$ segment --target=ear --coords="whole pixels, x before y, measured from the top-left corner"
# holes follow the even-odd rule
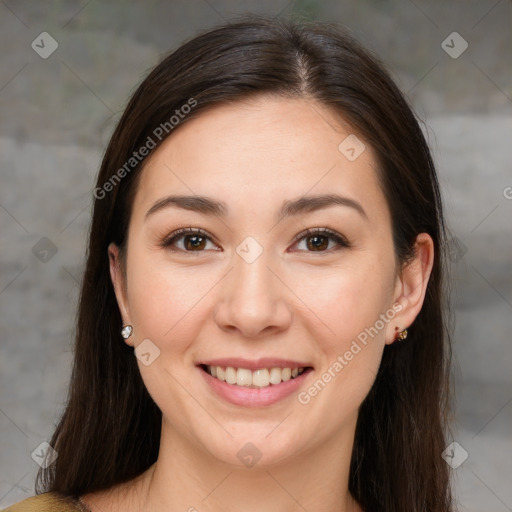
[[[130,325],[130,316],[127,298],[126,295],[126,285],[121,265],[121,260],[119,248],[116,244],[112,243],[108,245],[108,251],[110,271],[111,280],[113,285],[119,309],[121,314],[123,325]],[[124,341],[131,346],[132,344],[130,338]]]
[[[413,259],[404,266],[397,278],[395,286],[394,301],[402,306],[401,310],[396,314],[392,322],[389,322],[386,334],[386,344],[390,344],[395,341],[399,332],[409,327],[414,321],[422,308],[426,292],[434,261],[434,244],[432,238],[426,233],[422,233],[417,236],[415,244],[415,254]]]

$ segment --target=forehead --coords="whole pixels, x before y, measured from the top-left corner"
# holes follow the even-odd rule
[[[145,165],[136,195],[134,209],[147,206],[167,194],[207,195],[232,205],[234,215],[248,209],[252,212],[278,208],[284,200],[310,194],[338,193],[352,197],[367,205],[368,213],[381,214],[386,207],[385,199],[379,185],[376,164],[372,149],[359,138],[339,114],[311,100],[270,97],[258,98],[214,107],[185,123],[162,144]],[[353,159],[363,149],[362,154]]]

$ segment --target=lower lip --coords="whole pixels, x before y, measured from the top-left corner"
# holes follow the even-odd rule
[[[213,377],[207,372],[200,367],[196,367],[202,375],[206,382],[217,395],[229,402],[235,405],[251,407],[267,406],[278,402],[289,396],[298,390],[313,369],[307,369],[300,375],[294,378],[276,385],[270,385],[266,387],[258,388],[250,388],[236,385],[232,385]]]

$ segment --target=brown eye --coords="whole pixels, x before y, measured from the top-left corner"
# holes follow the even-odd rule
[[[338,250],[338,249],[350,247],[350,245],[346,238],[338,233],[327,228],[323,228],[321,229],[309,229],[296,236],[295,240],[300,243],[304,242],[304,248],[299,250],[304,250],[307,252],[331,252],[331,250]]]
[[[329,244],[329,237],[324,235],[314,235],[306,237],[308,250],[309,249],[314,251],[323,250],[327,249]]]
[[[204,248],[206,244],[206,239],[204,236],[196,235],[187,235],[183,237],[184,241],[184,245],[187,250],[193,250],[204,249]]]
[[[214,245],[210,236],[204,231],[198,228],[190,228],[186,229],[180,229],[170,234],[162,243],[162,247],[168,248],[172,250],[186,252],[198,252],[196,253],[204,252],[207,248],[208,241],[213,245]]]

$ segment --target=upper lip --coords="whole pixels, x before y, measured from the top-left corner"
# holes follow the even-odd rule
[[[242,368],[252,370],[256,370],[266,368],[302,368],[311,367],[311,365],[307,363],[292,360],[275,358],[262,358],[254,360],[250,360],[242,358],[219,358],[217,359],[205,360],[197,362],[196,365],[200,366],[201,365],[227,367]]]

